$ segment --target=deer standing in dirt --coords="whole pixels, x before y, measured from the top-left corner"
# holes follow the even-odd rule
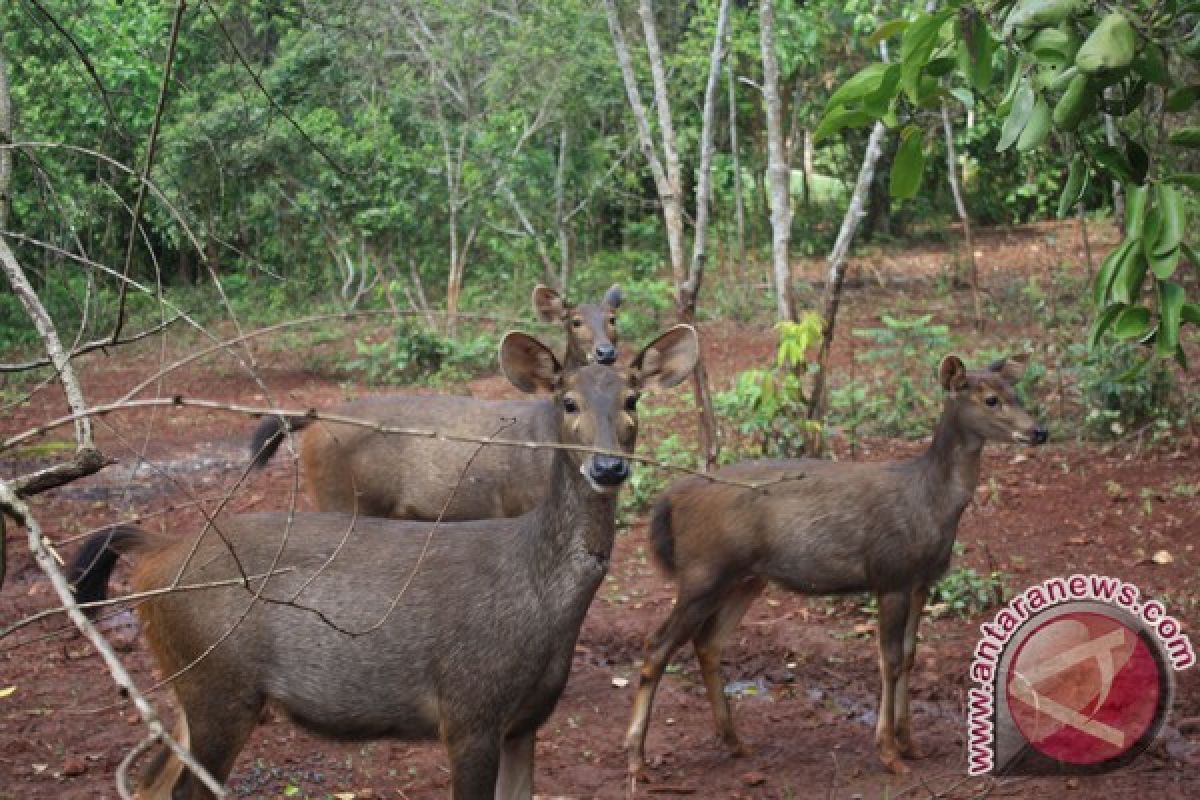
[[[564,371],[548,348],[525,334],[509,333],[501,344],[501,365],[510,382],[524,391],[552,391],[554,442],[604,450],[605,454],[555,448],[544,499],[520,518],[431,525],[330,513],[266,513],[216,518],[200,536],[163,539],[126,527],[95,534],[71,565],[80,602],[102,599],[117,553],[134,553],[133,587],[139,591],[272,573],[247,584],[152,596],[137,609],[163,675],[170,676],[180,709],[177,736],[218,780],[225,780],[268,699],[306,728],[337,739],[441,739],[449,753],[455,799],[531,798],[535,731],[550,715],[566,683],[580,624],[607,569],[613,543],[617,492],[628,476],[637,433],[638,393],[677,384],[692,371],[698,352],[696,332],[680,324],[648,345],[628,368],[591,365]],[[207,798],[207,790],[165,749],[142,776],[140,797]]]
[[[745,462],[717,471],[717,476],[760,484],[758,490],[688,478],[670,486],[654,507],[650,530],[655,558],[677,581],[676,602],[667,620],[647,641],[645,658],[625,744],[631,772],[638,772],[644,762],[645,738],[653,697],[669,658],[689,638],[693,642],[719,734],[736,755],[744,752],[733,725],[720,667],[721,645],[769,581],[799,593],[817,595],[871,591],[879,600],[878,635],[882,688],[875,738],[882,764],[896,774],[910,771],[902,757],[917,757],[911,734],[908,689],[917,640],[917,629],[929,588],[948,568],[960,517],[976,490],[984,441],[1041,444],[1048,432],[1023,409],[1013,389],[1024,370],[1025,356],[999,360],[985,370],[968,372],[956,356],[946,356],[939,367],[940,383],[945,391],[944,408],[928,450],[913,459],[880,463],[850,463],[808,459]]]
[[[547,488],[553,459],[550,450],[484,446],[480,451],[475,444],[385,434],[363,426],[299,417],[286,419],[275,416],[265,418],[254,434],[252,449],[255,466],[264,466],[284,439],[284,429],[305,430],[300,442],[300,459],[309,495],[319,510],[414,520],[458,520],[519,516],[537,505]],[[392,395],[360,399],[333,409],[334,414],[388,427],[427,429],[471,436],[489,436],[536,441],[551,441],[556,432],[553,404],[546,401],[511,400],[494,401],[462,396]],[[556,290],[540,285],[533,291],[533,304],[543,322],[562,321],[567,339],[563,368],[570,369],[590,363],[613,364],[617,356],[616,311],[623,299],[619,286],[613,285],[598,304],[568,305]]]

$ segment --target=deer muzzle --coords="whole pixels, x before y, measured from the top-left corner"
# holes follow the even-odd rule
[[[597,491],[613,491],[622,484],[630,475],[630,466],[626,459],[612,456],[596,455],[586,462],[583,469],[585,476]]]

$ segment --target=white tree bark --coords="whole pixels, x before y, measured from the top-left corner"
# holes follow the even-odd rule
[[[970,286],[972,291],[975,327],[978,332],[983,330],[983,321],[978,283],[978,274],[975,256],[971,222],[966,206],[965,199],[959,182],[957,156],[952,125],[947,105],[944,101],[941,105],[941,113],[946,149],[948,177],[957,213],[963,228],[965,249],[967,254]]]
[[[763,91],[767,118],[768,167],[767,174],[771,212],[773,269],[775,278],[778,314],[781,320],[793,321],[797,318],[791,292],[789,253],[792,214],[790,196],[790,172],[785,152],[781,103],[779,92],[779,74],[774,42],[774,0],[762,0],[760,7],[760,39],[764,71]]]
[[[728,87],[730,149],[734,174],[734,183],[737,247],[739,275],[745,280],[747,276],[745,232],[745,218],[744,199],[737,132],[737,122],[736,97],[732,58],[732,51],[728,55],[727,75]]]

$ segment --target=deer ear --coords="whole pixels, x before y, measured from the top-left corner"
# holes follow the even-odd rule
[[[559,292],[552,288],[538,283],[534,289],[532,295],[532,302],[538,319],[543,322],[550,323],[561,320],[566,308],[565,304]]]
[[[531,393],[539,390],[552,391],[556,388],[562,368],[550,349],[535,338],[525,333],[510,331],[503,338],[500,344],[500,364],[502,372],[515,387],[524,392]]]
[[[1015,383],[1019,382],[1024,373],[1030,358],[1030,353],[1023,353],[996,360],[989,365],[989,370],[999,374],[1010,382]]]
[[[939,369],[939,381],[945,391],[958,391],[967,387],[966,370],[963,363],[957,356],[947,355],[942,360]]]
[[[619,284],[614,284],[606,291],[602,303],[611,309],[616,309],[620,307],[623,301],[623,292]]]
[[[699,357],[699,346],[697,333],[691,325],[682,324],[673,327],[662,334],[644,348],[630,365],[638,374],[641,385],[648,389],[667,388],[677,385],[691,373]]]

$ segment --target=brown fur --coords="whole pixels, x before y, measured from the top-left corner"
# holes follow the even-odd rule
[[[312,731],[340,739],[441,739],[448,752],[456,800],[527,800],[531,797],[535,732],[551,713],[566,682],[580,626],[595,591],[605,575],[615,532],[616,492],[629,473],[625,457],[558,448],[544,500],[522,517],[430,525],[331,513],[269,513],[217,517],[201,535],[156,542],[126,529],[118,536],[88,541],[72,569],[83,586],[104,587],[114,559],[96,553],[135,552],[133,587],[138,591],[255,576],[248,584],[156,595],[138,606],[145,632],[162,674],[169,677],[180,708],[180,727],[200,763],[223,782],[268,700]],[[504,372],[519,386],[553,392],[553,441],[625,454],[633,452],[637,433],[636,399],[639,392],[674,385],[687,376],[698,352],[694,329],[678,325],[651,343],[628,369],[591,365],[564,372],[545,348],[522,334],[507,335],[501,349]],[[172,756],[158,757],[142,777],[140,797],[196,800],[210,795]]]
[[[1012,388],[1024,365],[1021,357],[997,363],[987,370],[968,374],[957,357],[945,358],[939,374],[946,393],[945,406],[929,450],[918,457],[900,462],[848,463],[807,459],[747,462],[720,469],[717,476],[768,485],[758,490],[691,477],[671,486],[654,509],[651,528],[654,554],[678,582],[676,603],[666,622],[648,639],[641,679],[626,743],[631,771],[639,770],[644,758],[644,740],[654,692],[671,654],[689,638],[694,642],[719,733],[736,753],[742,751],[723,691],[719,654],[724,640],[768,581],[807,595],[873,591],[880,599],[880,659],[883,688],[876,739],[882,761],[891,771],[906,772],[901,755],[913,755],[906,687],[915,652],[916,629],[929,587],[948,567],[959,520],[978,483],[981,451],[985,440],[1034,443],[1045,441],[1045,431],[1021,406]]]
[[[378,433],[362,426],[332,422],[272,417],[261,422],[252,445],[256,464],[265,464],[282,440],[284,424],[292,430],[305,429],[298,448],[306,489],[319,510],[414,520],[459,520],[519,516],[534,507],[548,485],[552,459],[551,451],[460,443]],[[553,438],[553,404],[543,400],[491,401],[468,397],[393,396],[364,398],[333,409],[334,414],[390,427],[436,430],[468,436],[547,441]],[[600,303],[570,305],[553,289],[539,285],[532,294],[535,310],[542,321],[562,323],[567,341],[564,370],[594,362],[609,363],[616,357],[616,310],[623,300],[619,286],[611,286]]]

